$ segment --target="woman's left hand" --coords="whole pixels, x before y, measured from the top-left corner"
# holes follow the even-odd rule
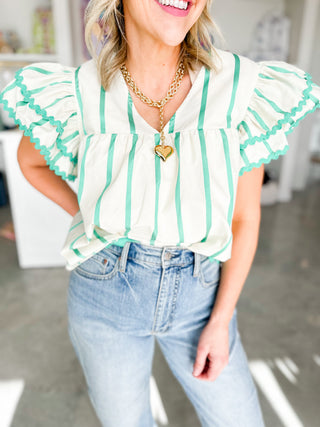
[[[196,361],[195,359],[193,374],[196,378],[208,381],[214,381],[228,363],[229,359],[229,329],[227,324],[209,323],[204,328],[199,339],[197,350]]]

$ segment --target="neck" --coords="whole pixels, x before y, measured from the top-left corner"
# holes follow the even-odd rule
[[[152,95],[159,99],[165,95],[175,75],[177,69],[179,65],[178,62],[180,50],[180,46],[171,46],[165,45],[145,36],[141,37],[137,34],[131,34],[126,31],[128,41],[126,65],[128,70],[139,88],[152,96]]]

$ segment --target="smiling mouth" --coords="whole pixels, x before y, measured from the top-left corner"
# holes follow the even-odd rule
[[[185,10],[187,9],[190,2],[189,1],[177,0],[157,0],[157,2],[161,5],[166,6],[170,6],[181,10]]]

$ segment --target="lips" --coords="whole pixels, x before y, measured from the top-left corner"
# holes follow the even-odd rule
[[[188,0],[158,0],[158,3],[164,6],[174,7],[182,10],[186,10],[188,6]]]
[[[166,12],[171,15],[181,17],[187,16],[189,12],[192,2],[188,0],[184,1],[176,0],[155,0],[156,3]]]

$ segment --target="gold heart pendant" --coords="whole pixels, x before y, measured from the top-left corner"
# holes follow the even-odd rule
[[[164,161],[172,154],[174,150],[173,149],[171,146],[167,146],[163,145],[160,144],[160,145],[155,146],[154,150],[157,155]]]

